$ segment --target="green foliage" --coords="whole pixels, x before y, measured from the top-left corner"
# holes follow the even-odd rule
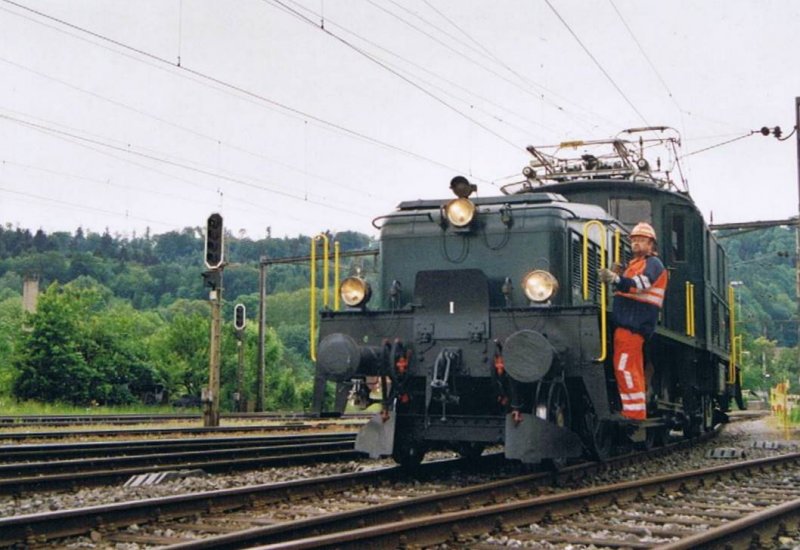
[[[134,333],[141,335],[154,330],[158,323],[155,318],[138,313],[128,305],[114,302],[109,290],[88,278],[81,278],[63,286],[54,283],[40,296],[36,313],[29,317],[30,332],[23,331],[19,339],[22,344],[14,355],[13,365],[18,373],[13,386],[13,394],[20,399],[34,399],[48,402],[61,401],[73,404],[122,404],[135,402],[135,392],[158,382],[157,374],[149,363],[146,354],[132,337]]]
[[[729,280],[743,282],[736,290],[741,310],[739,317],[739,328],[748,334],[761,335],[776,341],[779,347],[793,347],[797,345],[797,300],[795,296],[796,273],[794,264],[795,230],[783,227],[776,227],[768,229],[723,236],[720,241],[726,250],[730,264]]]
[[[194,227],[162,234],[126,237],[77,229],[74,234],[35,232],[6,225],[0,228],[0,396],[12,395],[17,399],[79,406],[116,405],[135,402],[162,385],[172,400],[186,394],[198,396],[208,380],[209,305],[201,277],[203,241],[201,228]],[[270,265],[267,282],[266,382],[267,408],[293,410],[309,406],[314,371],[308,358],[309,268],[307,264]],[[226,259],[232,263],[225,269],[224,286],[221,396],[223,409],[231,408],[237,385],[237,342],[229,328],[234,303],[245,303],[249,321],[244,342],[243,396],[252,403],[256,397],[258,285],[259,259],[309,255],[310,237],[256,239],[227,237]],[[21,310],[22,279],[28,275],[38,275],[42,289],[36,314],[26,315]],[[343,251],[375,245],[368,236],[346,231],[337,235]]]
[[[17,296],[9,296],[5,294],[11,291],[5,289],[0,291],[0,396],[10,395],[13,382],[16,377],[17,371],[11,360],[16,354],[16,348],[20,340],[24,317],[21,298]]]
[[[185,394],[199,397],[202,387],[207,384],[209,359],[208,353],[209,331],[209,317],[195,313],[188,314],[177,313],[157,332],[150,337],[148,347],[156,370],[168,388],[170,395],[177,396]]]
[[[795,230],[784,227],[774,227],[769,229],[722,235],[721,242],[725,248],[730,264],[729,280],[743,282],[736,288],[737,316],[737,332],[744,335],[742,360],[744,388],[766,391],[782,380],[789,380],[793,386],[797,386],[799,377],[797,350],[797,299],[795,295],[796,276],[794,253],[796,244]]]

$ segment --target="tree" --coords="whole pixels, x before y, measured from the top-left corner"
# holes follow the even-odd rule
[[[209,360],[208,352],[209,338],[209,318],[195,313],[185,315],[180,313],[173,316],[169,324],[163,325],[149,340],[149,350],[160,378],[164,380],[171,395],[187,394],[198,397],[202,387],[207,384]]]
[[[14,396],[24,399],[37,399],[47,402],[64,401],[76,404],[90,403],[91,377],[90,369],[80,352],[81,336],[80,319],[83,307],[76,293],[66,291],[57,284],[53,284],[40,296],[36,313],[30,317],[31,332],[23,334],[19,354],[15,357],[14,366],[19,373],[13,388]]]
[[[21,331],[20,342],[13,364],[18,374],[13,386],[13,392],[16,397],[50,402],[59,401],[85,405],[93,402],[110,405],[129,403],[135,401],[140,390],[158,383],[159,379],[147,356],[143,338],[154,332],[160,321],[157,316],[140,314],[126,304],[115,302],[109,290],[90,278],[80,278],[64,286],[54,283],[40,296],[36,313],[29,316],[31,332]]]
[[[10,360],[16,354],[16,348],[22,333],[23,316],[22,301],[20,295],[13,295],[7,290],[0,290],[0,358],[6,358],[7,360],[0,361],[0,395],[10,395],[13,382],[17,374],[16,369]]]

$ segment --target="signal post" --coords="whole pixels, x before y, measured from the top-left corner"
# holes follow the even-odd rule
[[[211,321],[209,355],[209,382],[208,387],[204,388],[202,396],[204,427],[219,427],[219,407],[221,348],[221,320],[222,286],[224,262],[224,243],[223,220],[221,214],[215,213],[208,217],[205,245],[205,265],[210,269],[203,274],[206,284],[211,287],[209,298],[211,305]]]
[[[235,408],[236,412],[244,412],[243,399],[242,400],[243,392],[244,356],[244,331],[246,324],[246,312],[244,304],[238,303],[234,309],[234,327],[236,331],[238,355],[237,378],[237,382],[236,391],[234,395]]]

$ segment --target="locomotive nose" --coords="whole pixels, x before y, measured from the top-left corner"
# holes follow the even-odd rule
[[[511,334],[505,341],[503,345],[503,356],[506,371],[513,380],[522,383],[531,383],[542,379],[549,371],[553,363],[554,351],[549,341],[539,332],[527,329],[523,329]]]

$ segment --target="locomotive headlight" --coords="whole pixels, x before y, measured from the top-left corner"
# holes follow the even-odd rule
[[[446,216],[450,224],[459,228],[464,227],[470,224],[474,217],[476,209],[475,205],[468,198],[457,198],[447,203],[445,210]]]
[[[356,307],[366,303],[371,298],[371,289],[369,283],[365,280],[359,277],[348,277],[341,282],[340,289],[340,295],[345,304],[350,307]]]
[[[546,302],[554,296],[558,289],[558,283],[555,277],[547,271],[541,270],[535,270],[526,274],[522,281],[522,287],[526,296],[532,301],[537,303]]]

